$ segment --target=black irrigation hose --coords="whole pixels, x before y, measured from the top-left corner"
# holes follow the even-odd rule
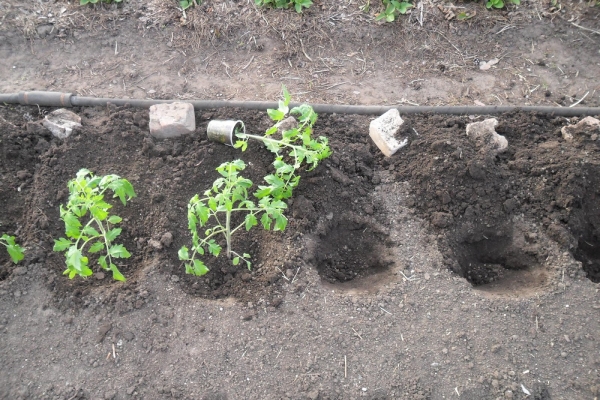
[[[500,114],[505,112],[520,111],[533,112],[565,117],[580,116],[600,115],[600,107],[561,107],[539,106],[364,106],[321,104],[311,104],[316,113],[375,115],[379,115],[395,107],[402,114],[432,113],[437,114],[472,115]],[[0,103],[47,106],[53,107],[96,106],[105,106],[109,103],[119,106],[128,105],[140,108],[148,108],[155,104],[175,102],[179,100],[152,100],[96,98],[75,96],[69,93],[34,91],[8,94],[0,94]],[[227,107],[254,110],[264,110],[278,107],[277,102],[202,100],[184,100],[184,102],[191,103],[196,110],[213,109]],[[291,103],[292,108],[301,103]]]

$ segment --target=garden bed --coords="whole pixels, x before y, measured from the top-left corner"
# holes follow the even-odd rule
[[[515,399],[525,397],[521,384],[536,398],[584,398],[598,390],[597,349],[597,293],[597,284],[600,280],[599,140],[583,135],[570,142],[563,140],[559,129],[568,123],[565,118],[519,113],[498,116],[497,132],[508,139],[508,151],[492,158],[482,156],[465,134],[466,124],[483,118],[423,115],[407,116],[403,129],[410,143],[391,158],[384,158],[368,136],[369,117],[320,115],[314,134],[328,137],[334,154],[313,171],[304,173],[287,211],[288,226],[284,233],[253,229],[234,238],[236,247],[252,255],[253,269],[232,265],[225,256],[203,258],[211,271],[203,277],[187,276],[176,250],[192,242],[187,227],[187,203],[192,196],[209,188],[217,176],[217,165],[241,157],[248,166],[242,174],[257,183],[271,170],[272,154],[256,142],[245,152],[206,140],[205,130],[209,119],[242,119],[250,133],[260,133],[270,126],[266,113],[222,109],[196,113],[196,133],[173,140],[156,140],[148,134],[147,110],[119,107],[74,109],[82,118],[83,130],[64,141],[54,138],[36,122],[49,110],[11,106],[0,108],[1,159],[0,219],[3,232],[13,234],[28,248],[24,262],[16,267],[2,251],[0,279],[2,326],[7,343],[18,343],[20,329],[10,316],[14,308],[22,310],[28,330],[49,324],[48,343],[31,343],[36,331],[26,333],[17,347],[28,353],[28,359],[50,373],[27,385],[28,373],[12,378],[0,391],[6,398],[125,398],[135,395],[145,398],[359,398],[439,398],[451,396],[453,384],[468,398],[495,398],[509,390]],[[64,275],[64,257],[51,249],[64,230],[58,207],[68,199],[67,182],[82,167],[101,175],[115,173],[131,181],[138,195],[125,207],[115,204],[115,212],[123,218],[120,240],[133,255],[118,265],[127,282],[115,282],[108,273],[70,280]],[[564,366],[588,375],[571,383],[555,383]],[[64,383],[66,372],[52,369],[69,360],[83,368]],[[4,347],[3,359],[9,359],[3,377],[23,362]],[[576,332],[572,331],[571,318],[586,320]],[[45,349],[59,339],[58,357]],[[345,324],[353,325],[348,337],[340,333]],[[277,373],[290,380],[279,386]],[[563,315],[566,303],[575,314]],[[566,396],[567,386],[578,395]],[[67,347],[61,337],[72,337]]]

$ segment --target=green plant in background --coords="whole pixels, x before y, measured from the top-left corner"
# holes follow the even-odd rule
[[[276,157],[273,163],[275,173],[264,177],[267,185],[259,186],[256,196],[260,199],[267,196],[280,200],[291,198],[293,189],[298,185],[300,177],[296,172],[305,164],[309,170],[316,168],[320,161],[330,156],[331,152],[327,138],[321,136],[317,139],[312,138],[313,127],[317,119],[317,115],[310,105],[303,104],[290,110],[289,105],[291,97],[284,85],[283,90],[284,99],[279,101],[278,109],[267,109],[268,116],[276,123],[265,132],[265,136],[247,134],[240,132],[236,133],[238,140],[234,147],[246,150],[248,139],[261,140],[271,152],[275,153]],[[289,115],[294,115],[298,117],[298,123],[290,127],[284,127],[288,121],[284,119]],[[280,140],[273,137],[278,130],[282,131]]]
[[[248,191],[253,185],[252,181],[239,175],[239,171],[245,170],[245,164],[241,159],[221,164],[217,169],[221,177],[215,180],[211,189],[205,190],[203,199],[196,195],[191,199],[188,205],[188,224],[192,237],[192,253],[185,245],[178,251],[179,260],[185,261],[186,273],[201,276],[210,271],[203,262],[195,257],[199,255],[203,255],[207,252],[216,257],[221,253],[222,247],[216,242],[215,237],[224,237],[226,244],[226,254],[234,265],[238,265],[240,261],[244,261],[250,270],[251,265],[249,253],[239,254],[231,249],[232,236],[242,228],[248,230],[257,225],[259,220],[265,230],[283,231],[287,225],[287,219],[282,213],[287,206],[283,201],[267,196],[262,197],[257,205],[249,199]],[[202,235],[197,231],[201,228],[206,228]],[[243,216],[242,222],[236,216]]]
[[[413,6],[411,3],[403,1],[391,0],[382,0],[384,7],[384,11],[377,15],[376,20],[380,20],[384,19],[388,22],[393,22],[399,14],[405,15],[409,8],[410,10]]]
[[[487,9],[495,8],[499,9],[504,7],[506,3],[502,0],[488,0],[486,4]],[[507,0],[507,2],[516,5],[520,5],[520,0]]]
[[[303,8],[308,8],[314,3],[310,0],[255,0],[255,4],[260,7],[267,7],[282,8],[287,9],[292,5],[298,13],[301,13]]]
[[[179,3],[182,10],[186,10],[192,6],[197,6],[201,4],[201,0],[180,0]]]
[[[124,0],[80,0],[80,5],[85,5],[89,3],[93,4],[100,3],[120,3]]]
[[[465,21],[473,17],[473,14],[470,13],[465,11],[462,11],[457,14],[457,20],[461,21]]]
[[[112,270],[114,280],[126,281],[112,260],[118,258],[129,258],[130,254],[122,244],[114,244],[115,239],[120,235],[122,229],[113,227],[122,221],[121,217],[114,215],[109,215],[109,211],[112,206],[103,200],[105,192],[110,189],[113,193],[113,198],[118,197],[124,205],[136,195],[132,185],[126,180],[116,175],[96,176],[90,171],[82,168],[77,174],[75,179],[68,182],[69,200],[66,207],[60,206],[60,218],[64,221],[66,238],[55,239],[54,251],[65,253],[67,269],[63,272],[72,278],[77,275],[84,277],[91,276],[94,272],[88,267],[89,261],[85,253],[95,254],[104,251],[105,255],[98,257],[98,263],[105,270]],[[84,248],[90,243],[89,249]]]
[[[13,262],[16,264],[24,258],[24,248],[15,242],[15,237],[7,234],[3,234],[0,238],[0,244],[5,246]]]

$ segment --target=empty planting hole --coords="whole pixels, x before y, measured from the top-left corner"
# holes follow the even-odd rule
[[[518,293],[525,290],[539,287],[545,284],[547,280],[546,274],[537,261],[536,252],[537,247],[535,243],[527,243],[522,236],[517,240],[513,235],[513,229],[487,229],[475,231],[478,233],[470,235],[468,240],[458,244],[455,250],[458,262],[457,272],[474,286],[482,290],[487,290],[502,293],[513,292]]]
[[[318,272],[322,279],[330,283],[341,283],[388,271],[393,259],[388,254],[385,244],[387,237],[374,229],[368,223],[349,220],[342,220],[331,223],[326,232],[320,239],[316,248],[315,260]]]
[[[596,283],[600,282],[600,177],[600,168],[597,166],[589,166],[583,169],[583,174],[585,178],[581,198],[581,208],[578,213],[578,218],[573,218],[571,228],[577,239],[578,245],[573,254],[574,258],[582,263],[582,268],[586,273],[588,278],[592,281]]]
[[[575,258],[582,263],[582,267],[590,280],[596,283],[600,282],[600,240],[597,235],[591,233],[590,229],[587,234],[579,238],[578,243],[578,247],[573,254]]]

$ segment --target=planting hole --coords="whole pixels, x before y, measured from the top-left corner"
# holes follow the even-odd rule
[[[338,221],[331,221],[317,244],[314,259],[319,274],[324,281],[335,284],[347,282],[376,275],[386,275],[394,259],[388,255],[388,250],[386,246],[387,236],[370,223],[354,218],[343,218]]]
[[[509,226],[507,227],[485,228],[473,229],[469,234],[454,250],[458,263],[454,270],[470,282],[476,289],[494,294],[523,296],[533,294],[535,290],[544,286],[548,280],[548,276],[545,270],[538,261],[539,246],[536,242],[536,235],[525,235]]]
[[[571,220],[572,224],[571,229],[577,239],[578,246],[573,253],[574,258],[582,263],[582,267],[590,280],[596,283],[600,282],[600,175],[599,177],[600,169],[596,166],[588,166],[583,169],[584,177],[584,183],[581,198],[581,209],[574,212],[576,217]]]

